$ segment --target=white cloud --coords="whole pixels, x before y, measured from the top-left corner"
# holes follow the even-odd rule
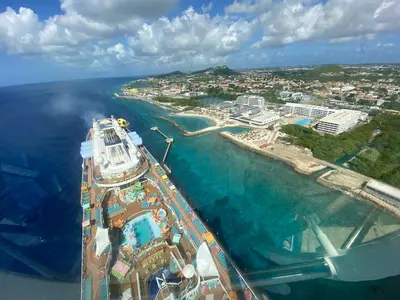
[[[17,53],[25,55],[40,55],[47,59],[52,58],[56,61],[78,66],[88,66],[96,68],[133,62],[162,64],[171,65],[175,64],[202,65],[226,61],[226,56],[239,51],[243,45],[251,36],[256,28],[257,21],[249,21],[239,18],[235,20],[222,16],[211,17],[205,13],[198,13],[191,7],[186,10],[179,16],[172,19],[162,17],[145,23],[145,18],[153,17],[159,14],[155,10],[150,17],[149,4],[144,4],[140,1],[126,1],[120,0],[116,2],[108,1],[98,2],[93,0],[83,3],[79,1],[62,0],[61,4],[64,14],[56,15],[45,20],[41,21],[31,9],[22,8],[17,12],[9,8],[4,12],[0,14],[0,49],[10,53]],[[135,10],[132,18],[124,18],[125,11],[108,12],[117,3],[125,7],[127,12]],[[156,9],[164,11],[176,2],[169,0]],[[96,7],[95,11],[88,12],[87,3]],[[212,1],[202,9],[206,11],[212,9]],[[147,0],[155,5],[162,0]],[[119,14],[119,18],[109,16],[109,13]],[[104,13],[107,17],[101,18],[100,12]],[[120,43],[112,42],[119,37]]]
[[[65,12],[73,11],[87,19],[99,22],[103,22],[115,24],[120,24],[133,18],[154,19],[162,16],[174,7],[178,0],[61,0],[61,7]]]
[[[38,34],[42,28],[42,24],[40,23],[37,15],[30,9],[24,8],[20,8],[18,12],[15,12],[12,8],[7,7],[6,11],[0,14],[0,49],[1,49],[9,53],[23,53],[27,51],[34,51],[37,43],[37,38]]]
[[[115,56],[118,60],[122,60],[126,55],[125,48],[123,47],[125,46],[120,43],[116,45],[107,49],[107,52],[111,54],[115,54]]]
[[[374,39],[376,35],[374,34],[365,34],[367,35],[353,36],[348,36],[337,38],[329,39],[329,42],[334,44],[337,43],[343,43],[351,41],[369,40],[373,40]]]
[[[383,47],[384,48],[388,48],[393,47],[396,45],[393,43],[378,43],[377,46],[377,48]]]
[[[207,13],[211,11],[213,7],[213,2],[209,2],[209,4],[207,6],[203,4],[201,8],[201,9],[203,13]]]
[[[101,68],[103,66],[101,62],[97,59],[92,60],[94,61],[89,65],[89,67],[94,69]]]
[[[201,14],[197,13],[190,7],[179,16],[171,20],[165,18],[161,18],[151,24],[143,24],[142,28],[138,30],[137,35],[129,38],[129,44],[137,54],[144,56],[174,57],[178,53],[185,53],[192,56],[202,54],[206,54],[212,57],[225,56],[240,50],[243,45],[251,36],[256,28],[256,21],[249,22],[242,19],[236,21],[232,21],[226,18],[218,17],[211,18],[208,14]]]
[[[273,3],[273,0],[247,0],[241,1],[235,0],[234,3],[226,7],[225,8],[225,12],[228,14],[245,14],[254,15],[259,14],[263,12],[265,12],[271,8]]]
[[[255,47],[274,46],[279,46],[301,41],[329,39],[333,42],[347,41],[358,38],[371,36],[384,32],[399,30],[400,26],[399,18],[400,14],[400,0],[328,0],[325,4],[307,0],[286,0],[282,1],[256,0],[247,0],[239,1],[235,0],[233,4],[225,8],[226,13],[237,14],[257,15],[260,21],[263,25],[263,36],[261,40],[254,44]]]
[[[248,49],[248,43],[256,33],[261,33],[261,38],[253,44],[253,48],[280,46],[301,41],[325,40],[331,43],[370,40],[381,34],[400,30],[400,0],[329,0],[325,3],[319,3],[314,0],[236,0],[225,8],[226,15],[217,15],[212,17],[208,14],[213,8],[213,1],[206,0],[198,13],[191,6],[173,19],[165,17],[175,6],[178,0],[60,0],[62,13],[42,20],[30,8],[21,8],[16,11],[10,8],[0,13],[0,51],[12,54],[40,57],[71,65],[98,69],[133,64],[136,70],[141,66],[146,72],[149,66],[191,68],[224,63],[234,61],[233,57],[256,61],[259,49]],[[389,42],[376,47],[392,47]],[[249,50],[245,56],[239,56],[242,50]]]

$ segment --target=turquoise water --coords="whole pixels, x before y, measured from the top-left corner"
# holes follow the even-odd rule
[[[144,245],[148,243],[155,238],[155,237],[152,231],[149,223],[147,219],[143,219],[143,220],[135,224],[135,232],[139,242],[139,245]]]
[[[81,221],[79,199],[79,188],[81,176],[80,142],[84,140],[92,119],[112,115],[129,119],[132,129],[140,134],[146,146],[158,160],[162,159],[166,146],[165,139],[149,128],[156,126],[175,139],[166,162],[172,169],[172,180],[185,195],[245,273],[271,268],[270,264],[254,250],[263,249],[282,250],[284,238],[303,229],[300,223],[292,221],[314,212],[320,217],[323,228],[351,228],[359,224],[361,219],[371,208],[368,204],[353,199],[341,193],[319,185],[314,179],[297,173],[283,163],[248,152],[233,144],[215,132],[193,137],[186,137],[171,123],[155,118],[161,116],[168,117],[168,111],[142,101],[112,98],[112,92],[129,79],[101,79],[95,80],[39,84],[0,89],[1,111],[5,112],[0,120],[2,128],[7,128],[7,135],[1,135],[0,160],[4,162],[24,166],[20,161],[26,153],[30,167],[44,174],[38,182],[52,197],[45,201],[36,196],[34,188],[28,189],[26,184],[22,195],[19,183],[25,179],[4,176],[4,185],[13,197],[11,204],[4,212],[14,219],[20,216],[29,216],[29,228],[50,240],[41,246],[29,249],[29,253],[45,265],[60,270],[68,270],[81,258]],[[389,299],[397,292],[400,276],[379,281],[359,283],[345,283],[328,280],[316,280],[290,284],[292,292],[286,299]],[[2,269],[28,273],[27,268],[17,267],[11,256],[7,257],[2,256],[0,262]],[[198,124],[195,118],[186,118],[183,125],[197,129],[208,124]],[[339,244],[346,238],[345,234],[332,235],[332,230],[326,233]],[[385,215],[386,224],[397,223],[390,216]],[[53,182],[61,184],[62,194],[56,189]],[[42,205],[32,210],[28,210],[33,204]],[[54,255],[63,252],[63,260]],[[295,249],[297,253],[303,255],[299,249]],[[79,267],[76,272],[79,277]]]
[[[195,131],[208,127],[213,126],[216,124],[214,122],[206,118],[198,118],[182,116],[169,116],[169,118],[175,121],[180,124],[183,128],[189,131]]]
[[[124,237],[125,242],[129,245],[135,246],[134,239],[135,237],[137,242],[137,246],[142,246],[161,236],[161,231],[159,227],[155,223],[148,214],[144,215],[141,215],[126,223],[123,231]]]
[[[303,126],[311,122],[313,120],[310,118],[306,118],[304,119],[303,119],[299,121],[298,120],[295,124]]]
[[[282,250],[285,238],[292,234],[303,230],[301,224],[292,221],[297,218],[313,214],[317,214],[321,220],[320,226],[333,228],[352,227],[359,225],[366,213],[370,211],[371,206],[363,202],[354,199],[342,193],[323,186],[306,176],[299,174],[282,162],[266,158],[254,153],[246,151],[220,136],[215,132],[193,137],[186,137],[172,124],[155,119],[152,116],[167,114],[164,110],[150,104],[136,101],[122,103],[125,107],[126,117],[134,119],[139,117],[144,127],[135,128],[142,136],[146,146],[159,161],[163,156],[166,145],[162,138],[147,128],[158,126],[162,131],[175,139],[166,163],[172,168],[171,177],[176,185],[183,192],[206,223],[212,228],[216,235],[242,269],[248,273],[269,268],[270,264],[254,250],[263,249]],[[307,282],[292,284],[292,292],[289,298],[302,299],[314,285],[348,286],[344,283],[335,283],[325,280],[315,280]],[[334,234],[330,231],[326,234],[340,246],[348,235]],[[341,292],[342,299],[354,299],[352,293]],[[195,122],[194,118],[187,118],[184,122]],[[324,295],[329,298],[329,288]],[[390,222],[397,222],[389,216]]]

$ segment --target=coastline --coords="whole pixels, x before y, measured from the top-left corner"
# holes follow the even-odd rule
[[[396,207],[362,189],[362,184],[372,179],[374,179],[353,171],[316,158],[311,155],[302,154],[300,149],[280,144],[274,144],[269,147],[262,149],[251,143],[244,141],[228,131],[219,132],[219,134],[242,148],[283,162],[294,168],[295,171],[304,175],[311,175],[328,167],[335,169],[333,170],[328,170],[316,179],[317,182],[325,186],[345,193],[352,197],[369,203],[391,213],[397,217],[400,217],[400,206]],[[165,106],[159,102],[148,99],[138,98],[131,96],[118,96],[118,98],[124,98],[144,101],[161,107],[168,110],[175,110],[175,112],[171,112],[169,116],[178,116],[200,118],[205,118],[215,123],[216,125],[192,132],[183,128],[175,121],[167,118],[161,117],[160,118],[170,122],[183,131],[185,136],[194,136],[224,128],[235,127],[260,128],[261,127],[229,120],[230,124],[226,124],[227,120],[222,120],[212,116],[202,114],[183,112],[169,106]]]
[[[214,122],[213,126],[218,125],[222,123],[222,121],[214,117],[206,115],[196,114],[189,113],[183,112],[180,112],[173,114],[173,116],[177,116],[188,117],[202,118],[207,119],[213,122]]]
[[[397,217],[400,217],[400,207],[394,206],[363,189],[362,185],[372,179],[372,178],[366,176],[353,171],[345,169],[327,162],[322,161],[311,156],[305,155],[300,158],[291,155],[284,151],[285,145],[275,144],[267,149],[261,149],[250,143],[243,141],[229,132],[221,132],[220,135],[226,138],[230,141],[247,150],[260,154],[264,156],[282,161],[293,167],[295,171],[305,175],[310,175],[318,171],[323,170],[328,167],[333,167],[333,170],[328,170],[316,179],[317,182],[325,186],[342,192],[352,197],[369,203],[392,214]]]
[[[365,191],[362,187],[363,181],[349,173],[345,173],[338,170],[331,170],[318,177],[316,181],[321,184],[330,188],[341,191],[355,198],[366,201],[373,205],[390,213],[391,213],[397,217],[400,217],[400,209],[394,206],[389,204],[385,201],[374,195]]]
[[[303,160],[294,158],[289,156],[290,155],[279,154],[279,148],[278,151],[272,150],[274,151],[264,150],[259,148],[234,136],[235,135],[231,133],[225,131],[220,133],[220,135],[228,139],[232,142],[247,150],[272,158],[282,161],[288,164],[293,167],[296,171],[305,175],[310,175],[318,171],[325,169],[327,166],[316,162],[312,159]],[[281,146],[280,144],[275,146]]]
[[[154,100],[143,97],[137,96],[130,96],[122,95],[122,96],[116,93],[114,93],[114,97],[115,97],[119,99],[126,99],[137,100],[147,102],[160,107],[167,110],[174,111],[180,111],[184,109],[186,108],[179,107],[175,107],[171,105],[165,104],[167,103],[162,103]]]
[[[230,123],[226,124],[225,122],[209,116],[205,116],[197,114],[174,113],[170,113],[170,116],[179,116],[188,117],[201,118],[205,118],[217,123],[218,121],[218,124],[194,131],[190,131],[184,128],[180,125],[174,120],[163,117],[157,116],[155,118],[161,119],[171,123],[174,125],[184,133],[184,136],[194,136],[199,135],[217,130],[225,128],[234,127],[248,127],[236,121],[230,121]]]

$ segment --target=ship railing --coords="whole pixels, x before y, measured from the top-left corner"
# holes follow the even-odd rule
[[[226,253],[227,253],[221,245],[214,236],[214,241],[215,243],[220,249],[231,266],[239,277],[240,277],[241,281],[245,286],[253,295],[254,299],[258,299],[257,295],[247,282],[247,280],[243,277],[236,264]],[[193,213],[202,225],[210,232],[208,228],[193,210]],[[222,288],[226,291],[226,288],[221,280],[220,280]],[[189,234],[189,240],[192,240],[192,238]],[[186,202],[185,198],[182,197],[184,200]],[[191,242],[194,243],[194,241]],[[194,248],[197,249],[197,248],[198,247]]]
[[[84,260],[85,254],[84,238],[85,239],[84,233],[84,229],[81,223],[82,233],[81,231],[82,236],[81,243],[81,299],[83,300],[87,300],[85,299],[84,298],[84,289],[83,284],[84,270],[85,258]],[[82,166],[83,166],[82,171],[82,182],[83,180],[83,173],[84,169],[85,159],[83,159]],[[84,211],[82,214],[82,222],[83,224],[84,213]],[[82,199],[82,194],[83,192],[81,190],[81,197]],[[83,209],[81,210],[83,211]]]

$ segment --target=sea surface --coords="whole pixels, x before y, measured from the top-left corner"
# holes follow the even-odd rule
[[[47,83],[0,88],[0,162],[36,171],[41,175],[33,179],[2,172],[0,179],[0,194],[7,193],[0,204],[2,216],[19,224],[27,224],[32,236],[39,235],[43,237],[44,242],[40,243],[22,239],[16,235],[9,236],[39,262],[73,280],[79,280],[80,243],[81,239],[79,193],[81,174],[80,144],[84,139],[93,119],[112,115],[130,120],[131,129],[138,132],[147,147],[160,161],[167,146],[163,137],[150,129],[157,125],[166,135],[175,138],[166,162],[172,171],[172,180],[188,199],[246,275],[274,267],[256,249],[268,249],[282,252],[287,238],[302,231],[302,223],[294,221],[313,214],[319,216],[321,228],[352,228],[361,223],[363,218],[372,208],[367,204],[316,183],[315,176],[308,177],[297,173],[284,163],[243,150],[215,132],[193,137],[186,137],[174,124],[154,117],[159,116],[168,117],[169,111],[141,100],[115,99],[112,94],[133,78],[119,78]],[[374,282],[356,283],[344,283],[323,279],[290,284],[291,293],[286,296],[272,294],[275,298],[292,299],[394,299],[400,283],[399,276]],[[32,275],[37,273],[0,250],[0,269]],[[197,130],[213,124],[207,119],[175,117],[175,121],[188,130]],[[339,245],[344,242],[347,236],[330,230],[327,235]],[[248,129],[244,128],[235,128],[229,130],[237,133]],[[389,222],[396,222],[389,216],[382,213]],[[295,253],[302,256],[301,250],[295,247]]]

